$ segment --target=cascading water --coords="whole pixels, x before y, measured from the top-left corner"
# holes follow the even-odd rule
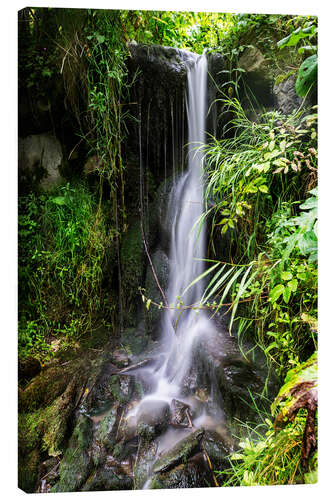
[[[202,168],[202,154],[194,146],[203,143],[205,138],[206,95],[207,61],[203,54],[188,71],[188,89],[187,102],[189,151],[188,170],[178,181],[170,194],[168,208],[168,217],[171,221],[171,246],[169,284],[167,292],[168,304],[176,304],[177,298],[195,278],[203,272],[203,259],[205,255],[205,232],[203,227],[198,235],[195,225],[202,213],[203,207]],[[192,348],[195,339],[207,329],[207,320],[202,313],[198,314],[190,307],[180,313],[180,309],[173,309],[165,313],[162,323],[162,340],[167,349],[165,362],[158,371],[159,381],[156,392],[162,391],[160,397],[176,397],[190,364]],[[185,305],[189,306],[199,301],[203,293],[201,280],[188,290],[182,298]]]
[[[203,211],[202,152],[196,147],[205,141],[205,120],[207,109],[206,87],[207,79],[207,60],[205,55],[199,56],[191,55],[191,65],[188,70],[188,88],[186,104],[188,120],[188,136],[189,142],[188,169],[178,180],[174,185],[169,197],[168,210],[167,216],[170,221],[171,237],[169,284],[167,292],[167,298],[169,305],[176,304],[177,299],[193,280],[204,271],[205,243],[205,227],[198,233],[196,224]],[[160,358],[159,368],[147,369],[149,380],[153,390],[141,401],[154,400],[171,402],[173,398],[181,397],[182,383],[191,367],[193,348],[197,340],[213,331],[213,327],[210,323],[204,311],[199,312],[190,306],[199,302],[203,292],[203,287],[201,279],[187,290],[182,297],[183,304],[181,309],[171,308],[165,312],[161,324],[161,338],[164,351]],[[139,411],[140,404],[135,411]]]

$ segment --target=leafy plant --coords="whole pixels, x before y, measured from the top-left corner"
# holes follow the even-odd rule
[[[223,479],[223,486],[238,485],[247,486],[262,485],[312,483],[317,481],[317,443],[316,439],[317,425],[317,395],[316,391],[317,381],[317,357],[315,352],[306,362],[289,371],[281,388],[271,407],[271,415],[259,411],[261,423],[254,428],[248,424],[242,424],[245,434],[239,440],[239,449],[230,456],[230,469],[219,472]]]
[[[19,332],[19,344],[20,354],[24,355],[30,350],[36,351],[41,350],[52,341],[52,336],[60,334],[69,338],[78,338],[95,324],[101,321],[101,315],[105,321],[112,318],[112,303],[107,298],[103,289],[104,269],[112,255],[115,235],[114,229],[107,228],[105,218],[108,208],[106,204],[103,211],[98,202],[84,185],[72,186],[68,184],[48,194],[39,195],[31,194],[20,199],[19,225],[19,313],[21,320]]]
[[[296,82],[296,88],[297,94],[301,97],[305,97],[311,89],[317,80],[318,64],[318,60],[317,55],[312,55],[305,60],[300,67],[299,70]]]
[[[301,54],[308,53],[313,54],[306,58],[301,65],[298,71],[298,74],[296,82],[296,91],[299,96],[303,98],[308,94],[312,87],[316,84],[318,67],[318,60],[316,52],[317,50],[317,34],[318,30],[317,25],[317,19],[305,23],[304,25],[299,27],[287,36],[279,41],[276,45],[281,49],[287,47],[296,47],[302,39],[302,41],[306,40],[309,45],[303,45],[298,48],[298,53]]]

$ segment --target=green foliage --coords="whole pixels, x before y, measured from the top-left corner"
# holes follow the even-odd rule
[[[33,94],[34,98],[49,98],[53,90],[54,83],[57,72],[57,62],[58,54],[53,45],[52,38],[55,34],[57,30],[55,19],[54,11],[46,9],[40,9],[27,8],[20,10],[18,19],[19,23],[18,29],[19,33],[19,50],[18,65],[19,87],[20,91],[28,90]]]
[[[64,336],[71,340],[76,339],[86,331],[104,314],[105,320],[110,319],[112,305],[105,294],[102,284],[105,267],[112,255],[114,232],[106,227],[106,215],[93,196],[84,185],[71,186],[68,184],[58,188],[55,192],[41,195],[30,194],[20,198],[19,213],[19,313],[20,317],[19,332],[19,347],[20,355],[26,356],[31,352],[38,353],[43,357],[50,353],[51,334]],[[109,210],[106,204],[103,210]]]
[[[305,39],[310,42],[310,40],[315,40],[318,30],[317,26],[310,21],[310,24],[308,21],[303,27],[299,27],[291,33],[286,37],[277,42],[277,46],[281,49],[285,47],[293,47],[297,45],[299,41]],[[307,46],[304,46],[298,49],[299,53],[303,53]],[[311,49],[315,50],[315,46]]]
[[[286,118],[276,112],[263,115],[259,123],[252,122],[246,115],[238,100],[226,98],[222,100],[226,111],[232,111],[234,115],[229,127],[228,133],[234,132],[234,136],[230,139],[223,139],[219,141],[213,138],[211,143],[202,147],[205,157],[208,180],[206,195],[207,204],[215,203],[203,216],[213,215],[213,223],[215,228],[225,232],[229,228],[234,229],[238,222],[248,220],[248,213],[255,221],[264,209],[268,214],[274,211],[272,188],[279,194],[281,202],[290,198],[290,191],[298,189],[300,183],[306,184],[311,173],[316,171],[317,162],[315,144],[316,133],[313,126],[317,116],[312,114],[313,120],[303,119],[304,125],[295,126],[297,115]],[[302,143],[301,151],[297,150]]]
[[[317,55],[312,55],[307,58],[302,64],[299,71],[296,83],[296,88],[297,94],[301,97],[305,97],[308,93],[317,80],[318,62]]]
[[[302,442],[305,424],[305,415],[299,415],[292,424],[290,424],[278,433],[274,432],[273,423],[269,418],[265,418],[264,422],[254,429],[245,424],[248,436],[239,443],[241,449],[230,456],[230,469],[219,472],[223,477],[223,486],[245,486],[268,485],[296,484],[305,482],[302,466]],[[315,458],[310,461],[307,474],[313,475],[317,469]]]
[[[284,383],[280,390],[271,407],[272,415],[277,416],[278,412],[282,411],[285,415],[295,401],[295,394],[293,394],[295,387],[299,386],[305,383],[312,383],[316,388],[318,379],[317,360],[317,352],[315,352],[308,360],[294,368],[289,370],[285,378]]]
[[[257,485],[293,484],[317,482],[317,452],[312,452],[305,462],[304,458],[307,451],[306,443],[309,438],[309,433],[313,433],[315,442],[317,433],[316,404],[312,409],[314,422],[310,425],[304,409],[306,405],[306,396],[313,397],[310,390],[313,386],[316,391],[317,379],[317,353],[314,353],[306,362],[289,371],[281,388],[271,407],[271,415],[262,412],[258,413],[261,423],[254,428],[246,423],[242,425],[247,434],[240,439],[238,450],[230,456],[230,462],[231,468],[220,472],[224,479],[223,486],[236,485],[248,486]],[[271,418],[275,419],[274,424]]]
[[[216,259],[210,269],[213,273],[202,299],[207,305],[207,300],[213,298],[215,304],[213,308],[219,308],[230,301],[231,316],[230,329],[235,318],[239,320],[239,333],[244,331],[244,326],[251,324],[255,329],[256,340],[281,374],[285,374],[289,367],[298,363],[316,346],[316,331],[314,327],[317,310],[317,189],[313,187],[317,176],[316,113],[300,116],[296,114],[286,117],[276,113],[267,113],[256,123],[249,120],[238,101],[224,98],[225,110],[233,111],[234,116],[229,129],[230,138],[219,140],[213,138],[210,144],[201,147],[205,154],[207,178],[206,196],[207,209],[198,223],[200,228],[204,217],[211,223],[211,241],[217,232],[228,235],[235,248],[234,263],[219,263]],[[242,304],[241,315],[236,317],[238,305]]]
[[[311,89],[316,84],[318,68],[317,49],[317,35],[318,31],[317,24],[317,18],[311,18],[292,32],[286,37],[278,41],[277,46],[281,49],[288,47],[296,47],[301,40],[309,45],[303,45],[298,48],[298,54],[313,54],[306,58],[301,65],[299,69],[296,84],[296,92],[300,97],[305,98]]]

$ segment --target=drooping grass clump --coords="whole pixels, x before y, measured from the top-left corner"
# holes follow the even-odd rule
[[[101,204],[83,183],[72,187],[68,184],[48,194],[30,194],[20,199],[19,216],[19,351],[20,355],[26,355],[33,351],[46,354],[49,350],[49,342],[58,335],[74,340],[103,319],[110,322],[112,317],[112,287],[105,288],[104,281],[110,284],[114,259],[114,230],[112,230],[112,212],[106,203]]]

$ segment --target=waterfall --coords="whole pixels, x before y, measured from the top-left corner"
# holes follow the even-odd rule
[[[206,86],[207,76],[207,60],[204,54],[198,58],[188,71],[188,87],[186,104],[188,120],[188,140],[189,144],[188,163],[188,169],[179,179],[170,194],[168,208],[168,217],[171,221],[171,243],[169,285],[167,292],[168,303],[176,305],[177,298],[196,277],[204,271],[205,243],[205,231],[203,226],[198,235],[196,224],[203,211],[202,160],[202,153],[196,148],[205,141],[205,120],[207,108]],[[161,371],[168,382],[173,382],[171,390],[180,385],[190,365],[193,343],[207,325],[207,319],[202,311],[198,312],[191,308],[183,310],[179,308],[165,313],[162,323],[162,334],[164,343],[168,350],[167,359]],[[203,293],[202,282],[198,281],[182,297],[183,305],[190,306],[199,301]]]
[[[205,143],[205,127],[207,108],[207,60],[205,55],[199,56],[193,55],[187,75],[188,83],[186,103],[188,122],[188,138],[189,146],[187,171],[177,179],[169,196],[167,217],[170,221],[171,237],[169,284],[167,292],[168,304],[176,306],[178,296],[182,295],[182,306],[165,311],[161,321],[162,361],[157,368],[149,374],[149,380],[153,390],[144,399],[169,401],[181,395],[182,383],[191,368],[192,355],[195,342],[212,331],[212,327],[205,312],[196,310],[190,306],[199,302],[203,292],[203,286],[201,280],[188,289],[186,293],[182,294],[191,282],[204,271],[204,262],[206,243],[205,227],[198,232],[196,224],[203,211],[202,154],[198,149],[199,144]]]

